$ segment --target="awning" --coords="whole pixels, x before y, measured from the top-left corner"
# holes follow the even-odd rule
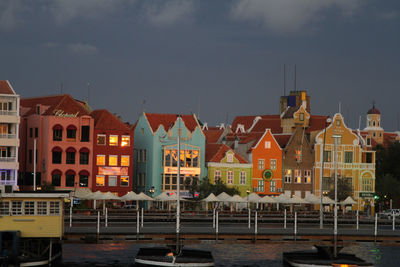
[[[81,170],[79,173],[79,175],[83,175],[88,176],[91,174],[86,170]]]
[[[66,149],[66,152],[70,152],[75,153],[76,151],[76,149],[72,147],[70,147]]]
[[[54,169],[56,170],[53,170],[51,174],[54,175],[60,175],[63,173],[58,169]]]
[[[84,153],[89,153],[90,151],[88,148],[84,147],[82,147],[79,151],[79,152]]]
[[[61,130],[64,128],[59,124],[57,124],[53,126],[53,130]]]
[[[77,173],[73,170],[67,170],[66,173],[66,175],[74,175]]]
[[[52,152],[62,152],[62,149],[58,146],[54,147],[53,146]]]
[[[77,130],[77,127],[73,125],[69,125],[67,128],[67,130]]]

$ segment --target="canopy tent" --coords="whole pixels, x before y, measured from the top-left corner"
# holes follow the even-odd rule
[[[132,201],[137,200],[137,196],[138,196],[135,192],[131,191],[128,192],[128,193],[121,197],[121,200],[124,201]]]
[[[163,192],[154,198],[156,201],[160,201],[165,202],[163,201],[168,201],[172,200],[170,198],[166,193],[167,192]]]
[[[310,194],[306,196],[304,200],[305,200],[312,204],[320,204],[321,201],[322,200],[313,194],[311,192]]]
[[[278,203],[285,204],[289,204],[289,199],[291,199],[284,194],[283,194],[279,195],[280,196],[274,198],[275,202]]]
[[[326,196],[324,196],[323,199],[323,204],[335,204],[335,201],[330,198]]]
[[[142,192],[141,191],[138,195],[137,193],[137,199],[135,200],[146,201],[153,201],[155,200],[151,197],[147,195]]]
[[[235,195],[233,196],[227,200],[226,201],[226,202],[230,202],[239,203],[247,202],[247,200],[243,198],[238,195]]]
[[[341,201],[340,204],[345,205],[352,205],[358,203],[352,199],[351,196],[348,196],[345,200]]]
[[[92,195],[87,196],[87,199],[94,200],[103,200],[104,198],[103,194],[104,195],[101,191],[97,191],[91,194]]]
[[[178,199],[178,198],[177,194],[174,194],[169,196],[170,199],[168,200],[173,201],[177,201]],[[185,199],[181,197],[180,196],[180,201],[186,201],[186,199]]]
[[[231,198],[231,196],[224,192],[220,193],[217,197],[218,198],[220,202],[227,202],[227,200]]]
[[[87,188],[76,188],[72,194],[71,196],[75,198],[84,199],[89,199],[88,197],[93,193]]]
[[[105,200],[120,200],[122,199],[118,196],[117,196],[109,191],[103,194],[104,201]]]
[[[308,204],[309,202],[305,200],[298,196],[294,195],[288,200],[288,203],[293,204]]]
[[[276,200],[273,198],[269,196],[265,196],[260,199],[260,203],[276,203]]]
[[[206,202],[216,202],[221,201],[212,193],[206,198],[201,200],[201,201]]]
[[[262,198],[257,194],[253,192],[254,193],[252,193],[247,196],[248,202],[256,203],[260,203],[260,202]]]

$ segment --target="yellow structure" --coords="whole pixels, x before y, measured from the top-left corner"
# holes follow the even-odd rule
[[[319,197],[321,193],[320,176],[323,156],[324,167],[323,165],[322,193],[324,194],[328,192],[334,182],[335,169],[334,158],[334,135],[336,135],[338,140],[337,147],[337,167],[338,179],[345,179],[352,185],[353,191],[352,198],[358,203],[352,206],[352,210],[357,210],[374,213],[375,174],[375,152],[371,150],[367,150],[366,141],[358,133],[353,131],[345,125],[343,118],[341,114],[335,114],[331,123],[328,127],[317,134],[314,148],[315,152],[314,177],[314,194]],[[325,151],[322,152],[323,146]]]
[[[15,192],[13,193],[2,193],[0,199],[0,231],[20,231],[22,238],[32,237],[49,238],[62,238],[64,231],[64,198],[69,198],[69,193],[46,193],[42,192],[34,193],[29,193]]]

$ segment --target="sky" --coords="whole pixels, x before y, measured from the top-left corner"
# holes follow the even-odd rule
[[[153,113],[195,113],[210,126],[222,123],[231,123],[236,115],[279,114],[279,97],[292,90],[306,90],[311,97],[311,113],[315,115],[333,115],[340,110],[348,126],[363,129],[367,112],[374,104],[381,112],[383,128],[388,131],[399,130],[400,110],[400,1],[394,0],[158,0],[0,0],[0,80],[9,80],[16,92],[23,98],[67,93],[80,100],[88,100],[92,109],[106,109],[120,116],[123,121],[135,123],[142,111]],[[293,75],[296,64],[296,83]],[[284,80],[284,66],[287,74]]]

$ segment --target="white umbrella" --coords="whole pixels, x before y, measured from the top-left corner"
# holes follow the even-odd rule
[[[233,196],[227,200],[225,201],[229,202],[233,202],[238,203],[242,202],[246,202],[248,201],[244,199],[238,195],[235,195]]]
[[[324,196],[323,199],[323,204],[335,204],[335,201],[330,198],[326,196]]]
[[[262,202],[261,201],[262,198],[257,194],[253,192],[254,193],[249,194],[247,198],[249,202],[256,203]]]
[[[91,194],[92,195],[87,196],[87,199],[96,200],[102,200],[104,199],[103,196],[104,198],[103,194],[104,195],[101,191],[97,191]]]
[[[224,192],[221,193],[216,197],[220,200],[218,201],[225,202],[229,199],[232,197],[231,196]]]
[[[340,202],[340,204],[345,205],[352,205],[357,203],[350,197],[352,196],[348,196],[345,200]]]
[[[171,198],[168,200],[173,201],[177,201],[178,199],[178,198],[177,194],[173,194],[172,197],[170,194],[169,198]],[[180,201],[186,201],[186,199],[185,199],[181,197],[180,196]]]
[[[261,198],[260,203],[276,203],[276,200],[273,198],[269,196],[265,196]]]
[[[115,195],[109,191],[103,194],[103,199],[106,200],[121,200],[121,198],[120,197]]]
[[[132,201],[137,200],[137,196],[138,196],[135,192],[131,191],[129,192],[123,196],[122,195],[121,200],[126,201]]]
[[[221,201],[212,193],[206,198],[201,200],[201,201],[208,202],[216,202]]]
[[[309,202],[305,200],[298,196],[294,195],[288,200],[288,203],[293,204],[308,204]]]
[[[283,194],[279,195],[280,196],[274,198],[275,202],[278,203],[287,204],[289,203],[289,199],[291,199],[284,194]]]
[[[312,204],[320,204],[321,201],[320,198],[316,197],[314,194],[310,194],[306,196],[305,199],[307,201]]]
[[[87,188],[76,188],[72,195],[73,197],[81,199],[88,199],[88,197],[93,193]]]
[[[142,192],[137,195],[137,199],[135,200],[149,201],[153,201],[154,199],[147,195]]]
[[[169,201],[171,200],[169,196],[164,192],[162,192],[162,193],[154,198],[156,201]]]

